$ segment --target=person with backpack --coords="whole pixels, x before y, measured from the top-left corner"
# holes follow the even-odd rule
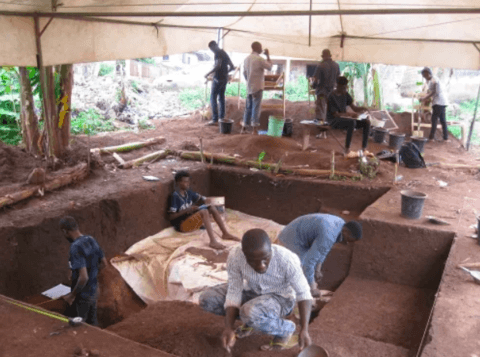
[[[443,87],[437,77],[433,75],[431,69],[426,67],[421,71],[422,75],[428,82],[428,92],[427,96],[423,97],[422,101],[425,106],[431,99],[432,105],[431,129],[429,137],[429,142],[434,141],[438,122],[439,119],[442,126],[443,134],[443,138],[444,142],[448,142],[448,129],[446,119],[446,107],[448,103]]]

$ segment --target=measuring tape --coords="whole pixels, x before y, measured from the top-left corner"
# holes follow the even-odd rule
[[[30,311],[34,312],[53,318],[57,319],[64,322],[69,323],[69,319],[65,317],[60,316],[41,310],[24,305],[16,302],[5,299],[5,301],[9,303],[23,308]]]

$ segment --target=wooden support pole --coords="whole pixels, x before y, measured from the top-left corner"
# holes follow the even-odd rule
[[[135,166],[139,166],[145,162],[161,159],[162,159],[169,155],[172,152],[169,150],[162,150],[155,152],[139,158],[125,162],[122,166],[121,164],[120,167],[124,169],[128,169],[133,167]]]
[[[473,118],[470,127],[467,142],[466,147],[467,151],[469,150],[474,127],[477,113],[478,106],[480,98],[480,85],[478,90],[476,103]]]

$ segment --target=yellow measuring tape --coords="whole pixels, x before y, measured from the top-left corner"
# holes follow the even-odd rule
[[[12,304],[23,308],[27,310],[41,314],[49,317],[54,318],[67,323],[70,321],[65,317],[60,316],[37,309],[31,307],[15,302],[5,299],[5,301]]]

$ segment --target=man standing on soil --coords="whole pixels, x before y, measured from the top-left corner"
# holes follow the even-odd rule
[[[327,101],[328,97],[335,87],[338,76],[339,78],[340,72],[339,65],[332,60],[331,54],[329,49],[324,49],[322,52],[322,57],[323,61],[317,66],[314,76],[314,85],[316,97],[316,104],[315,111],[316,119],[323,122],[326,120],[327,110]]]
[[[368,140],[371,123],[368,118],[363,119],[359,119],[359,113],[366,112],[369,110],[363,107],[358,107],[353,104],[353,99],[347,91],[348,79],[341,75],[337,80],[337,86],[333,92],[329,95],[327,103],[327,121],[330,126],[335,129],[345,129],[347,130],[344,153],[347,158],[352,157],[356,157],[356,155],[350,155],[350,148],[355,128],[363,128],[362,147],[362,151],[364,155],[367,155],[366,148],[368,144]],[[347,105],[355,112],[353,113],[346,113]]]
[[[443,134],[443,140],[448,143],[448,129],[446,119],[446,107],[448,103],[445,93],[441,84],[438,78],[433,75],[431,69],[426,66],[422,71],[422,75],[428,82],[428,92],[427,96],[423,97],[422,101],[426,107],[431,99],[432,103],[432,110],[433,110],[431,118],[431,129],[429,137],[429,141],[434,141],[438,122],[439,119],[442,126]]]
[[[295,323],[284,318],[293,312],[296,300],[298,302],[300,317],[300,325],[299,344],[301,349],[310,345],[311,341],[308,330],[312,301],[309,285],[302,271],[298,257],[287,249],[277,245],[272,245],[267,233],[260,229],[253,229],[246,232],[243,237],[241,246],[235,247],[230,253],[227,261],[228,283],[215,286],[203,292],[200,297],[200,305],[204,310],[218,315],[225,316],[226,327],[221,337],[224,348],[230,353],[236,338],[243,338],[252,334],[254,330],[273,336],[271,343],[267,345],[261,346],[261,350],[268,351],[282,350],[293,347],[296,343],[293,335],[296,329]],[[237,318],[241,319],[244,325],[234,330],[234,325]],[[248,288],[244,290],[244,281],[246,281]]]
[[[264,83],[264,71],[272,69],[272,62],[271,62],[268,49],[265,49],[266,60],[259,55],[262,54],[262,45],[258,42],[253,42],[251,46],[252,48],[252,53],[244,60],[244,76],[247,81],[247,95],[246,104],[243,121],[242,133],[244,133],[249,126],[253,126],[253,133],[256,134],[259,124],[259,120],[261,109],[261,103],[263,95]]]
[[[236,69],[227,53],[223,50],[219,48],[218,44],[214,41],[212,41],[207,45],[215,55],[215,64],[213,69],[204,76],[207,78],[212,74],[214,74],[212,82],[211,93],[211,98],[212,120],[205,125],[211,126],[218,125],[218,119],[223,120],[225,116],[225,94],[226,88],[229,78],[229,72]],[[217,106],[217,97],[219,104],[219,112]]]
[[[217,249],[225,249],[226,247],[218,241],[215,236],[209,214],[211,214],[223,233],[222,239],[229,240],[239,241],[240,239],[230,234],[227,229],[219,213],[215,207],[208,205],[198,206],[198,204],[206,203],[206,198],[190,190],[190,174],[186,171],[178,171],[175,176],[175,181],[176,189],[169,199],[169,220],[176,230],[180,232],[190,232],[199,229],[204,224],[210,240],[210,247]]]
[[[278,238],[282,245],[290,250],[299,256],[306,278],[311,289],[311,293],[313,297],[320,297],[320,292],[317,288],[317,284],[315,280],[315,272],[317,272],[317,277],[321,277],[321,266],[335,243],[341,243],[352,242],[361,239],[362,235],[362,225],[354,220],[347,223],[341,218],[330,214],[310,214],[299,217],[286,226],[279,235]]]
[[[94,238],[90,236],[82,234],[74,218],[69,216],[60,219],[60,228],[64,234],[66,239],[70,242],[69,263],[71,271],[71,276],[72,284],[70,293],[62,297],[70,306],[68,313],[69,317],[81,317],[84,322],[93,325],[98,325],[97,318],[97,277],[100,270],[108,265],[107,261],[102,250]]]

